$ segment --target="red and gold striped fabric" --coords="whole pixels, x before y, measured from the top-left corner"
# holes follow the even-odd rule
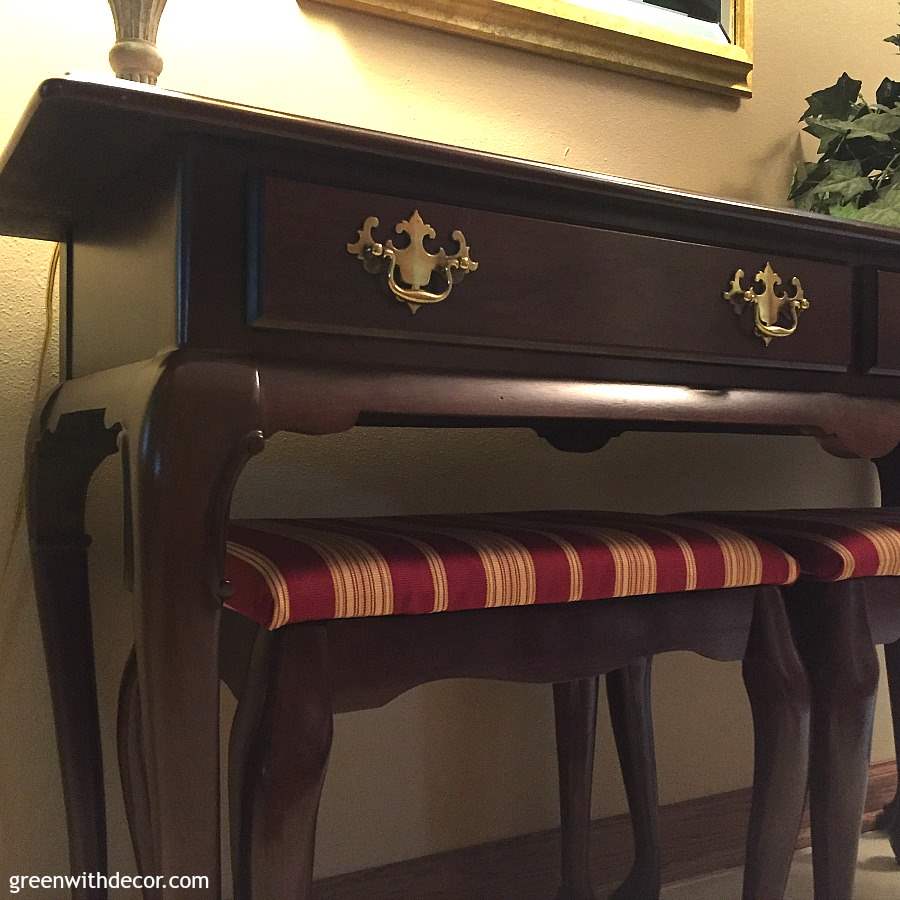
[[[271,629],[301,621],[402,614],[420,614],[492,607],[558,603],[672,592],[794,582],[797,576],[796,561],[777,547],[723,525],[683,519],[577,511],[369,518],[365,519],[261,520],[232,523],[227,544],[226,575],[235,589],[228,606]]]
[[[781,547],[798,560],[802,578],[821,581],[839,581],[851,578],[874,576],[900,576],[900,509],[835,509],[710,513],[697,514],[702,520],[716,522],[754,534]]]

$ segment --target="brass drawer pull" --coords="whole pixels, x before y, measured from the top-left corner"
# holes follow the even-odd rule
[[[424,246],[424,238],[436,238],[436,230],[423,221],[417,209],[410,217],[395,226],[397,234],[407,233],[410,239],[409,246],[397,249],[390,239],[382,244],[374,239],[372,232],[380,224],[376,216],[367,217],[358,233],[358,241],[347,244],[347,251],[363,262],[365,270],[376,275],[383,269],[383,260],[387,260],[387,285],[398,301],[406,303],[413,314],[421,305],[441,302],[449,296],[454,285],[460,282],[466,274],[477,270],[479,264],[470,257],[470,249],[462,232],[456,229],[451,236],[458,246],[457,253],[449,254],[441,247],[437,253],[429,253]],[[446,288],[436,293],[426,288],[436,270],[446,281]],[[404,285],[397,280],[397,270]]]
[[[810,304],[804,293],[800,280],[795,275],[791,282],[795,290],[794,296],[790,297],[785,293],[779,295],[775,289],[782,284],[782,279],[773,269],[770,262],[767,262],[765,269],[757,273],[755,281],[763,286],[763,291],[757,292],[752,285],[748,290],[744,288],[742,283],[745,272],[741,269],[737,270],[728,291],[723,294],[724,299],[731,302],[736,314],[741,315],[747,302],[754,305],[755,331],[768,347],[772,339],[787,337],[796,332],[800,311],[808,309]],[[786,307],[791,323],[788,327],[778,325],[782,312]]]

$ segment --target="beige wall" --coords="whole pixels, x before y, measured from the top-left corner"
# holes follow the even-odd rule
[[[799,145],[796,122],[808,92],[833,81],[844,68],[865,79],[869,96],[884,73],[898,74],[897,59],[880,39],[894,28],[894,0],[849,4],[837,0],[757,1],[755,97],[743,102],[627,76],[603,72],[305,4],[302,12],[289,0],[198,2],[171,0],[159,35],[168,87],[379,129],[739,198],[780,204]],[[235,500],[237,513],[366,513],[560,504],[667,511],[680,508],[871,503],[877,500],[871,465],[827,457],[811,439],[719,436],[625,436],[600,453],[582,457],[557,454],[529,433],[355,433],[322,439],[278,437],[241,480]],[[340,716],[320,822],[318,873],[323,875],[551,826],[555,821],[550,690],[537,687],[456,682],[422,687],[379,711]],[[8,872],[63,872],[66,860],[58,771],[33,597],[20,535],[12,573],[0,599],[0,885]],[[738,667],[674,655],[657,662],[656,705],[662,800],[668,802],[747,785],[751,768],[750,729]],[[112,38],[108,10],[99,2],[0,0],[0,145],[40,78],[68,69],[101,69]],[[0,546],[4,546],[21,474],[21,452],[39,343],[48,245],[0,238],[0,524]],[[119,495],[112,463],[99,473],[90,502],[101,692],[108,759],[113,760],[112,721],[117,679],[129,642],[129,602],[120,587]],[[618,812],[623,802],[604,713],[601,717],[595,813]],[[110,869],[132,870],[113,761],[107,773],[112,800]],[[881,702],[874,757],[890,757],[886,706]],[[761,458],[767,460],[762,488],[757,477]]]

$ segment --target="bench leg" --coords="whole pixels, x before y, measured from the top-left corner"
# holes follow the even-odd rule
[[[898,757],[898,786],[894,799],[886,806],[876,821],[876,827],[888,833],[892,848],[898,863],[900,863],[900,640],[884,646],[887,672],[887,678],[891,707],[895,752]]]
[[[591,887],[589,853],[590,847],[591,801],[599,681],[596,677],[570,682],[558,683],[553,685],[560,791],[561,831],[561,885],[557,900],[594,900],[595,896]]]
[[[852,897],[860,827],[866,794],[875,697],[878,678],[878,661],[869,626],[864,586],[855,580],[828,584],[802,583],[791,590],[789,604],[796,641],[809,675],[813,712],[810,751],[810,809],[813,851],[815,897],[825,899]]]
[[[612,896],[612,900],[657,900],[661,888],[661,859],[658,826],[658,800],[656,764],[651,701],[651,671],[652,657],[647,657],[606,675],[609,710],[631,817],[635,860],[628,877]]]
[[[748,831],[743,893],[744,900],[778,900],[784,893],[796,844],[806,791],[810,720],[810,702],[806,676],[791,637],[790,626],[779,591],[774,588],[760,589],[755,605],[751,631],[743,664],[743,675],[753,714],[755,751],[753,796]],[[833,900],[847,900],[852,894],[838,892],[827,895]]]
[[[324,627],[301,625],[274,634],[261,636],[266,645],[257,653],[236,714],[232,739],[231,795],[239,813],[232,809],[232,828],[239,829],[235,849],[235,900],[270,900],[274,898],[311,899],[317,811],[331,747],[333,717],[330,681],[327,665],[327,637]]]

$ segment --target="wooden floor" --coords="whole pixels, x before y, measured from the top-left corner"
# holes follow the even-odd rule
[[[317,881],[315,900],[448,900],[546,900],[556,894],[558,871],[558,832],[549,831],[412,860],[362,872]],[[749,789],[662,807],[660,823],[664,858],[664,880],[667,884],[743,865],[744,831],[750,804]],[[593,879],[599,897],[609,893],[627,873],[631,857],[631,841],[627,815],[594,822],[592,851]],[[866,807],[869,824],[877,811],[893,796],[895,781],[894,762],[873,765]],[[797,849],[810,846],[808,828],[803,827]],[[900,897],[900,871],[897,882]]]

